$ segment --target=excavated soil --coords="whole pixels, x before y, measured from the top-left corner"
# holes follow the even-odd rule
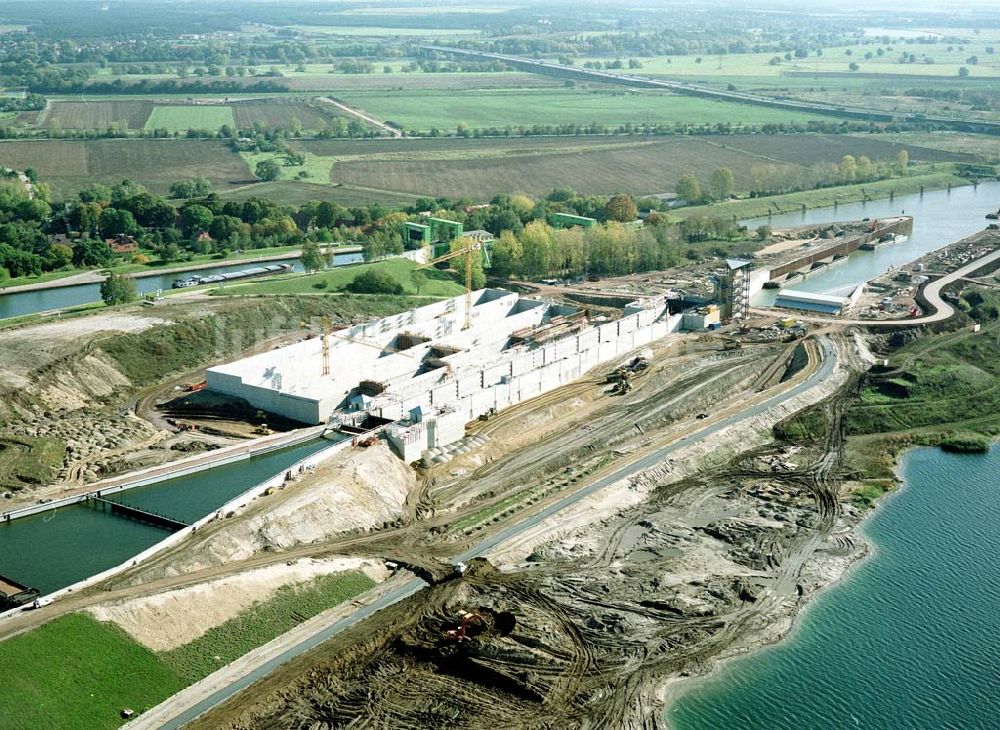
[[[87,611],[99,621],[113,621],[137,641],[153,651],[167,651],[195,640],[211,629],[224,623],[259,602],[268,601],[281,587],[305,583],[317,577],[345,571],[361,571],[376,581],[384,580],[388,573],[380,562],[353,558],[337,558],[320,560],[309,559],[251,570],[179,589],[97,606]]]
[[[866,550],[855,528],[862,515],[850,505],[841,466],[843,406],[856,391],[858,377],[839,367],[832,376],[802,395],[715,435],[712,444],[695,443],[672,459],[584,499],[482,559],[473,559],[464,575],[428,575],[431,587],[357,625],[192,725],[196,728],[246,729],[370,727],[645,728],[661,726],[665,688],[672,679],[708,671],[721,659],[777,639],[789,628],[792,618],[817,590],[835,579]],[[606,463],[587,472],[586,454],[599,451],[623,458],[642,452],[649,440],[683,432],[693,419],[681,396],[688,392],[695,408],[727,409],[754,397],[754,386],[770,367],[768,358],[727,357],[652,370],[630,395],[609,402],[597,386],[562,389],[562,399],[531,404],[479,427],[491,435],[486,453],[435,468],[423,485],[414,524],[352,548],[372,555],[456,553],[478,528],[452,529],[452,518],[547,484],[568,487],[576,473],[599,474]],[[829,435],[823,442],[788,445],[770,443],[770,428],[780,419],[814,403],[827,422]],[[686,377],[717,378],[707,398]],[[857,361],[857,343],[842,340],[838,347],[848,360]]]

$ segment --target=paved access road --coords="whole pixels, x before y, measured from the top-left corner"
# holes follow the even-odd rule
[[[287,662],[308,651],[380,610],[407,598],[427,585],[424,581],[414,578],[396,587],[373,602],[334,622],[320,628],[286,648],[276,647],[272,653],[261,653],[260,661],[245,672],[220,685],[217,678],[213,684],[211,676],[167,700],[127,725],[128,730],[176,730],[229,699]],[[815,372],[796,386],[691,433],[613,472],[593,483],[567,496],[520,522],[500,531],[471,549],[455,557],[454,562],[464,562],[487,553],[502,543],[536,526],[542,521],[602,489],[661,463],[678,451],[746,419],[754,417],[809,390],[832,375],[836,362],[836,353],[830,341],[825,337],[820,340],[822,362]]]

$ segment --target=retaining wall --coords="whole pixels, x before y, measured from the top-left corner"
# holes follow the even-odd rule
[[[241,493],[216,510],[189,526],[172,534],[121,564],[47,595],[43,598],[56,599],[107,580],[174,546],[204,526],[233,510],[246,506],[250,501],[260,496],[268,489],[281,486],[285,482],[287,473],[296,473],[312,468],[330,459],[351,444],[350,439],[334,444],[299,461],[277,474]],[[22,611],[24,607],[19,607],[0,614],[0,620],[14,615]]]

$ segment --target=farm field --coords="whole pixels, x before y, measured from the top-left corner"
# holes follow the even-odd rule
[[[886,136],[905,145],[916,145],[926,149],[934,149],[954,153],[962,153],[981,158],[985,161],[995,163],[1000,162],[1000,138],[995,136],[954,132],[935,132],[931,133],[901,133]]]
[[[895,41],[888,45],[893,50],[884,50],[887,45],[875,43],[825,48],[822,56],[817,56],[813,50],[806,58],[785,60],[773,65],[769,63],[776,53],[754,53],[711,55],[658,56],[640,59],[642,67],[631,72],[640,75],[691,76],[705,77],[722,76],[763,76],[780,77],[787,72],[818,73],[843,73],[847,75],[866,73],[889,75],[913,75],[958,78],[958,68],[968,66],[971,77],[1000,77],[1000,57],[986,53],[985,47],[993,43],[988,39],[978,38],[960,50],[956,44],[951,51],[947,50],[949,44],[908,44]],[[576,60],[578,68],[588,61],[609,62],[609,58],[587,57]],[[903,52],[916,55],[916,62],[903,64],[898,61]],[[966,59],[974,55],[978,56],[979,64],[965,64]],[[853,73],[848,66],[854,61],[860,68]],[[880,57],[876,55],[880,45],[885,53]],[[874,55],[870,60],[864,57],[869,51]],[[925,63],[926,58],[932,59],[934,63]]]
[[[796,93],[796,98],[812,101],[837,104],[843,106],[861,106],[899,113],[930,114],[958,117],[969,120],[974,119],[990,120],[1000,118],[1000,109],[982,109],[970,103],[937,100],[903,93],[877,95],[865,92],[835,90],[829,89],[824,91],[802,91]],[[996,99],[1000,102],[1000,94]]]
[[[714,124],[719,123],[752,124],[803,122],[824,117],[797,112],[651,91],[632,91],[534,90],[498,91],[487,92],[473,91],[452,93],[434,92],[414,94],[409,91],[355,93],[339,94],[338,99],[385,121],[392,121],[407,129],[426,131],[434,128],[453,129],[462,122],[473,128],[594,123],[605,125],[656,123],[675,124]]]
[[[142,130],[153,109],[153,102],[145,100],[110,100],[108,101],[53,101],[49,110],[41,115],[35,125],[50,129],[85,130],[104,130],[114,126],[121,130]]]
[[[302,142],[298,145],[315,155],[332,157],[331,179],[333,183],[415,195],[465,197],[486,201],[497,194],[514,190],[541,196],[558,187],[568,186],[587,194],[611,194],[622,191],[637,194],[653,194],[671,191],[682,174],[694,173],[704,184],[715,169],[726,166],[733,171],[737,190],[748,190],[753,167],[766,164],[811,165],[821,161],[838,162],[844,154],[867,155],[873,159],[893,158],[905,145],[875,137],[803,134],[651,138],[553,138],[477,140],[392,140],[360,147],[358,142]],[[960,160],[967,158],[946,151],[905,146],[914,162]]]
[[[240,128],[249,128],[259,122],[266,127],[277,128],[291,128],[293,120],[298,120],[301,129],[320,131],[330,128],[334,118],[341,115],[337,109],[331,105],[318,102],[310,102],[295,100],[270,99],[233,102],[231,106],[236,126]]]
[[[281,180],[270,182],[260,182],[241,186],[220,192],[220,197],[225,200],[245,200],[251,197],[264,197],[280,204],[297,205],[310,201],[330,200],[347,207],[361,206],[376,203],[392,207],[412,203],[418,196],[404,193],[352,186],[290,180]]]
[[[263,80],[278,82],[290,90],[284,94],[298,92],[333,92],[343,90],[363,91],[384,89],[388,90],[463,89],[563,87],[561,80],[541,75],[521,72],[484,72],[448,73],[402,72],[402,63],[393,61],[375,63],[376,72],[364,74],[331,73],[332,64],[309,64],[304,71],[296,71],[294,66],[279,67],[283,76],[275,78],[244,77],[226,78],[226,82],[235,82],[250,87]],[[94,80],[102,83],[119,80],[126,84],[133,84],[143,79],[168,79],[185,85],[206,80],[195,77],[180,79],[174,74],[115,74],[108,68],[95,73]],[[388,75],[381,69],[386,65],[393,69]]]
[[[127,178],[140,183],[157,193],[165,193],[172,182],[203,176],[208,178],[218,192],[252,182],[253,176],[240,156],[230,150],[224,142],[212,140],[166,140],[111,139],[80,141],[52,140],[25,140],[0,142],[0,164],[17,169],[34,168],[42,181],[52,186],[55,199],[65,199],[94,183],[112,184]]]
[[[760,135],[734,136],[714,139],[727,146],[766,158],[806,165],[829,161],[838,162],[844,155],[867,156],[871,159],[894,159],[901,150],[907,150],[912,162],[974,161],[974,158],[937,149],[922,147],[918,144],[908,145],[882,135],[803,135]]]
[[[343,36],[348,37],[420,37],[431,38],[466,37],[480,34],[479,30],[469,28],[465,29],[460,28],[438,29],[423,27],[408,28],[404,27],[391,27],[348,25],[322,26],[310,25],[299,25],[290,27],[299,33],[329,37]]]
[[[235,122],[232,109],[227,106],[213,105],[154,106],[145,125],[146,130],[165,129],[169,132],[184,132],[189,129],[204,130],[216,130],[224,125],[235,126]]]

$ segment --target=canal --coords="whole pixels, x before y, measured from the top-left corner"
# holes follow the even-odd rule
[[[867,218],[877,219],[905,214],[914,217],[913,232],[906,242],[888,245],[871,252],[857,251],[849,255],[847,262],[795,281],[789,285],[790,289],[847,296],[857,285],[883,274],[890,267],[898,267],[919,258],[928,253],[981,230],[989,224],[984,215],[1000,206],[1000,181],[988,181],[978,185],[896,197],[895,201],[883,200],[816,209],[742,222],[752,229],[764,223],[776,228]],[[763,307],[774,302],[776,290],[764,290],[753,302]]]
[[[80,503],[0,524],[0,574],[40,590],[45,595],[118,565],[169,536],[167,530],[128,519]],[[239,495],[314,453],[333,444],[330,440],[316,439],[233,463],[110,495],[108,499],[189,523],[195,522]]]
[[[0,295],[0,319],[22,316],[39,312],[78,306],[100,301],[100,283],[86,283],[52,288],[31,290]],[[206,277],[215,274],[226,273],[268,264],[291,264],[296,272],[303,271],[300,258],[290,258],[278,260],[261,262],[245,260],[189,272],[177,272],[170,274],[156,274],[135,278],[139,294],[170,290],[174,281],[192,276]],[[363,257],[360,253],[337,253],[332,266],[340,266],[361,261]]]

